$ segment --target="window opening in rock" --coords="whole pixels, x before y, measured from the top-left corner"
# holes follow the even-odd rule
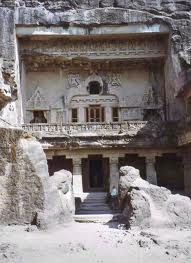
[[[113,122],[118,122],[119,121],[119,117],[118,108],[112,108],[112,116]]]
[[[72,122],[74,123],[78,122],[78,112],[77,108],[73,108],[72,111]]]
[[[91,96],[92,95],[96,95],[100,94],[102,89],[100,83],[96,81],[91,81],[88,86],[88,90]]]

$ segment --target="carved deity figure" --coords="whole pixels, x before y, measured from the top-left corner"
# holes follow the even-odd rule
[[[68,74],[68,79],[69,87],[72,88],[80,88],[81,85],[80,76],[79,74],[70,74],[69,76]]]

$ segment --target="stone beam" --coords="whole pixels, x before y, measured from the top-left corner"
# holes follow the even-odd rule
[[[17,25],[16,32],[18,38],[29,36],[32,37],[40,36],[47,37],[64,36],[62,37],[69,36],[93,36],[100,35],[98,36],[109,35],[118,35],[122,36],[123,34],[127,34],[131,35],[136,34],[167,34],[169,33],[169,29],[167,26],[158,24],[149,25],[143,24],[138,24],[134,25],[127,25],[121,26],[123,25],[117,26],[113,25],[93,27],[90,28],[82,26],[69,26],[68,28],[64,28],[59,26],[52,26],[48,27],[42,26],[30,26],[32,27],[21,26]]]

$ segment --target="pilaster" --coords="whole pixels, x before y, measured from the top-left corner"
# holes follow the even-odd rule
[[[116,188],[118,192],[119,176],[119,171],[118,164],[119,162],[118,157],[110,157],[110,193],[114,185]]]
[[[74,194],[78,193],[82,193],[83,192],[82,177],[82,169],[81,158],[77,158],[73,159],[73,188]]]
[[[147,156],[145,157],[146,159],[146,173],[147,181],[152,184],[157,185],[157,176],[155,166],[155,156]]]

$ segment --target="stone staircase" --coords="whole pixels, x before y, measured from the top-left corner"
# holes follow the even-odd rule
[[[83,193],[78,196],[77,197],[81,199],[81,205],[76,209],[76,213],[74,217],[74,220],[78,222],[97,222],[106,223],[110,221],[116,221],[118,217],[119,214],[114,214],[106,202],[107,194],[108,193],[102,192],[94,192],[90,193]]]

